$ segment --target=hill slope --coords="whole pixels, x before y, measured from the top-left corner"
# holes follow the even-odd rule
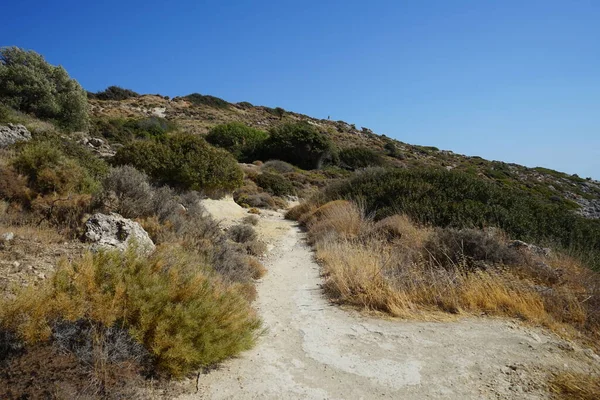
[[[495,182],[499,185],[519,188],[541,197],[550,202],[559,202],[586,217],[596,219],[600,218],[600,182],[589,178],[585,179],[545,168],[529,168],[516,164],[485,160],[481,157],[460,155],[453,152],[430,147],[407,144],[375,133],[367,128],[358,129],[355,125],[341,121],[317,119],[304,115],[279,109],[253,105],[245,102],[233,104],[214,97],[198,95],[169,99],[156,95],[144,95],[117,101],[90,99],[90,108],[94,119],[125,119],[146,117],[154,115],[175,122],[180,129],[190,133],[204,135],[215,125],[236,121],[256,128],[266,130],[285,121],[307,121],[329,135],[338,148],[365,147],[381,153],[391,163],[401,167],[414,168],[429,166],[462,171],[479,176],[483,180]]]

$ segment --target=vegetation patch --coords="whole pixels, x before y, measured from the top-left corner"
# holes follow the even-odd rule
[[[230,104],[226,101],[220,98],[214,96],[208,95],[203,95],[198,93],[194,93],[183,97],[195,105],[205,105],[210,107],[219,108],[228,108]]]
[[[218,125],[211,129],[205,138],[210,143],[218,147],[223,148],[233,154],[239,162],[252,162],[258,157],[262,148],[264,142],[268,136],[266,132],[256,129],[250,127],[241,123],[233,122],[222,125]]]
[[[231,191],[242,184],[243,173],[237,164],[236,160],[227,151],[213,147],[200,137],[184,134],[178,134],[157,140],[135,141],[120,149],[114,157],[114,164],[119,165],[131,165],[144,172],[160,183],[185,189],[204,191],[208,193]]]

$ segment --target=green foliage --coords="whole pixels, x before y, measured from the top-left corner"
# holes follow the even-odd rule
[[[106,90],[93,93],[88,93],[88,97],[97,99],[102,100],[116,100],[118,101],[140,96],[139,94],[129,89],[125,89],[118,86],[109,86]]]
[[[363,147],[354,147],[340,150],[338,154],[340,166],[351,169],[355,169],[364,168],[372,166],[382,166],[385,162],[384,158],[378,153],[371,149]]]
[[[147,174],[161,183],[180,188],[210,192],[230,191],[242,185],[243,173],[233,156],[226,151],[209,145],[203,138],[186,134],[179,134],[156,140],[135,141],[118,150],[113,162],[118,165],[131,165]]]
[[[17,110],[33,114],[40,118],[55,120],[65,127],[71,129],[83,129],[87,127],[88,119],[86,93],[76,81],[70,78],[66,71],[60,66],[53,66],[47,63],[42,56],[34,52],[21,49],[17,47],[2,47],[0,51],[0,102]]]
[[[290,180],[285,177],[281,175],[267,172],[264,172],[256,177],[256,184],[263,189],[269,193],[277,196],[292,195],[296,193],[294,186]]]
[[[216,108],[225,108],[229,107],[230,103],[220,98],[214,96],[208,95],[203,95],[198,93],[194,93],[183,97],[187,100],[196,105],[204,105]]]
[[[589,262],[600,268],[600,221],[588,220],[573,213],[565,204],[553,202],[519,189],[500,186],[462,172],[429,169],[421,170],[373,169],[355,175],[350,179],[331,186],[326,191],[326,197],[331,200],[340,198],[357,200],[366,207],[366,213],[373,213],[378,219],[397,213],[404,213],[416,221],[441,227],[464,228],[479,228],[494,226],[501,228],[514,238],[558,245],[584,257],[589,257]]]
[[[163,137],[167,133],[175,130],[175,124],[161,117],[152,116],[152,117],[137,119],[115,119],[93,118],[91,122],[90,133],[95,136],[101,136],[112,142],[121,143],[127,143],[136,138],[158,138]]]
[[[94,193],[100,186],[100,180],[108,173],[108,165],[102,160],[93,155],[89,150],[71,141],[55,137],[42,137],[18,146],[19,151],[13,159],[12,164],[16,171],[26,176],[28,180],[28,187],[41,194],[47,194],[51,193],[64,194],[71,192],[84,193]]]
[[[259,150],[268,136],[266,132],[250,127],[242,123],[236,122],[226,124],[218,125],[212,128],[206,136],[206,140],[213,145],[223,148],[231,153],[241,162],[251,162],[255,160]]]
[[[40,287],[23,291],[13,300],[2,301],[0,313],[0,326],[16,333],[28,344],[48,340],[52,324],[56,321],[87,321],[107,327],[123,328],[149,351],[157,368],[178,378],[197,368],[213,364],[253,346],[261,323],[236,286],[226,286],[212,273],[210,268],[197,255],[178,248],[162,249],[148,258],[136,255],[134,250],[124,254],[103,252],[87,255],[77,262],[62,265],[55,275]]]
[[[272,128],[269,132],[270,136],[265,143],[264,158],[279,159],[289,162],[303,169],[317,169],[321,167],[327,157],[331,155],[333,145],[329,138],[315,127],[305,122],[300,122],[296,123],[286,123]]]

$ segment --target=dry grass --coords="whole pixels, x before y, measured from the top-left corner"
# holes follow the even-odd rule
[[[445,231],[444,236],[455,234],[475,239],[477,255],[482,259],[470,259],[468,253],[453,255],[451,261],[438,262],[431,254],[433,247],[445,243],[436,239],[441,232],[417,226],[405,216],[396,215],[377,222],[371,220],[353,203],[338,200],[321,206],[303,204],[290,211],[287,217],[295,217],[308,228],[309,237],[316,248],[317,258],[322,262],[325,279],[325,289],[335,301],[402,317],[423,318],[440,318],[442,314],[463,314],[507,316],[550,328],[564,336],[597,339],[600,326],[600,311],[598,295],[600,291],[600,277],[570,258],[557,253],[546,259],[534,254],[511,254],[504,235],[500,233]]]
[[[596,375],[579,373],[566,372],[562,372],[553,375],[550,379],[549,384],[550,389],[555,399],[586,400],[595,400],[600,399],[600,376]]]

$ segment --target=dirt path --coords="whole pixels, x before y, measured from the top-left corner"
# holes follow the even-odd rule
[[[255,349],[227,362],[218,369],[200,377],[199,393],[183,395],[180,399],[371,399],[378,398],[443,399],[536,399],[545,397],[544,378],[549,368],[588,368],[592,358],[555,337],[540,330],[527,329],[509,321],[485,319],[466,319],[458,322],[432,323],[393,321],[371,318],[330,305],[321,293],[319,270],[311,251],[304,241],[304,234],[291,222],[283,220],[281,214],[274,213],[262,219],[259,228],[273,239],[273,248],[266,263],[269,272],[258,286],[259,295],[256,306],[268,330]]]

